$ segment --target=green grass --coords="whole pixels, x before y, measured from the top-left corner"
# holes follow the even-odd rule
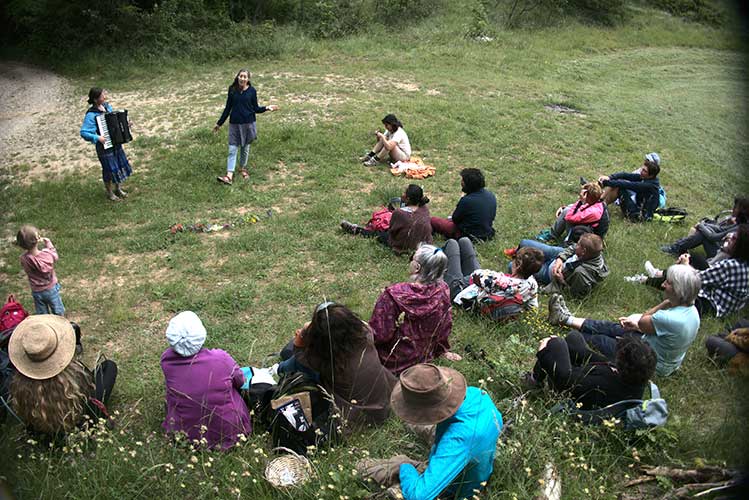
[[[206,347],[227,349],[240,364],[261,365],[282,346],[324,297],[339,300],[367,319],[377,296],[387,284],[407,279],[407,262],[368,240],[349,237],[336,229],[341,218],[360,221],[408,183],[380,169],[362,169],[353,159],[371,145],[371,132],[385,113],[397,112],[418,152],[437,167],[437,176],[423,181],[433,215],[449,215],[459,196],[459,169],[481,167],[499,201],[495,240],[478,248],[482,263],[495,269],[505,265],[500,252],[549,224],[556,206],[576,198],[578,177],[634,169],[647,151],[658,151],[664,160],[662,178],[671,205],[687,207],[691,215],[685,225],[630,224],[615,211],[605,253],[612,275],[588,299],[569,303],[575,314],[606,318],[644,310],[659,300],[658,291],[624,283],[622,277],[640,272],[645,258],[662,267],[670,263],[657,247],[684,234],[689,224],[729,206],[734,195],[747,192],[745,127],[746,77],[738,42],[728,33],[645,11],[618,28],[602,29],[571,25],[535,32],[501,32],[492,43],[471,43],[461,39],[462,20],[452,17],[429,21],[392,37],[381,31],[335,42],[312,42],[295,33],[277,61],[217,61],[212,65],[173,64],[147,70],[137,67],[91,75],[68,67],[74,88],[83,96],[93,80],[110,88],[115,106],[119,95],[165,98],[165,105],[130,106],[142,121],[169,116],[174,125],[140,136],[126,148],[135,164],[128,201],[114,205],[104,199],[93,149],[87,171],[59,179],[3,186],[0,294],[12,292],[30,308],[33,303],[11,239],[22,223],[33,223],[55,242],[61,256],[57,269],[70,318],[80,322],[89,365],[101,351],[118,363],[120,374],[110,408],[118,412],[117,428],[92,440],[73,437],[62,449],[30,444],[20,428],[6,425],[0,437],[0,471],[20,498],[167,498],[185,492],[196,497],[232,497],[261,498],[360,498],[363,487],[350,475],[353,462],[366,453],[379,458],[405,451],[415,457],[427,454],[394,417],[383,427],[359,433],[340,448],[313,455],[318,477],[299,492],[279,493],[261,479],[270,440],[261,433],[227,454],[192,450],[161,436],[164,389],[159,363],[167,321],[176,312],[192,308],[203,320],[209,332]],[[532,366],[538,340],[555,331],[533,314],[516,324],[498,325],[456,310],[451,342],[458,353],[468,344],[485,348],[497,369],[468,358],[454,365],[475,385],[484,384],[513,428],[499,449],[486,498],[531,498],[547,461],[559,467],[565,498],[616,498],[627,478],[637,476],[636,463],[691,465],[702,463],[739,465],[743,457],[742,386],[706,359],[704,337],[723,328],[718,320],[706,320],[680,371],[657,381],[672,413],[666,428],[637,435],[582,425],[546,414],[554,395],[523,397],[515,381]],[[224,91],[237,67],[250,66],[261,103],[273,99],[283,110],[258,117],[259,139],[251,152],[251,181],[228,188],[214,181],[225,165],[226,135],[208,133],[223,105]],[[230,222],[247,213],[260,215],[259,222],[216,234],[169,233],[172,223]],[[578,108],[585,116],[559,115],[543,109],[552,102]]]

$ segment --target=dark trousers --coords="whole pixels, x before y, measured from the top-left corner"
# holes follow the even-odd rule
[[[554,389],[560,391],[568,389],[571,382],[572,366],[582,366],[589,363],[604,362],[608,361],[607,357],[591,349],[582,334],[577,331],[572,331],[563,339],[559,337],[550,339],[545,348],[537,353],[537,361],[533,370],[534,379],[540,383],[548,377]]]
[[[729,332],[724,332],[717,335],[709,336],[706,341],[706,348],[709,356],[713,357],[719,364],[726,364],[737,354],[742,351],[737,348],[734,344],[726,340],[726,338]],[[732,329],[743,328],[749,327],[749,319],[742,319],[735,324]]]
[[[642,333],[624,329],[619,323],[610,321],[585,319],[580,330],[581,333],[589,345],[609,360],[614,360],[616,356],[618,338],[632,336],[642,339]]]
[[[701,232],[697,231],[695,234],[680,239],[673,243],[672,246],[674,248],[675,252],[680,254],[686,252],[691,249],[696,248],[702,245],[704,249],[705,253],[708,258],[714,257],[717,253],[719,249],[719,244],[706,238]]]
[[[118,371],[117,366],[113,361],[107,359],[98,365],[96,367],[94,371],[95,387],[95,398],[105,404],[108,404],[112,391],[116,381]]]
[[[388,231],[384,231],[370,230],[364,228],[360,228],[358,233],[362,236],[372,238],[376,238],[378,242],[388,247],[390,246],[389,241],[389,235]]]
[[[311,378],[315,382],[319,382],[319,373],[307,367],[298,361],[294,355],[294,345],[292,340],[281,350],[280,355],[282,361],[280,362],[277,370],[279,374],[299,372],[303,373]]]

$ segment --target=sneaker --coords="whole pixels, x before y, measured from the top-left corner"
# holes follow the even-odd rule
[[[647,281],[648,277],[644,274],[635,274],[637,275],[630,276],[626,276],[623,278],[625,282],[629,282],[643,284]]]
[[[350,222],[346,220],[342,220],[340,224],[341,229],[345,232],[355,235],[359,233],[360,229],[358,225],[350,223]]]
[[[545,229],[542,231],[537,235],[535,239],[542,242],[547,242],[551,241],[555,239],[550,229]]]
[[[681,252],[677,248],[672,245],[664,245],[660,247],[661,251],[670,255],[676,256],[680,255]]]
[[[365,162],[372,158],[374,155],[374,153],[370,151],[364,155],[358,158],[360,162]]]
[[[509,248],[503,250],[503,254],[507,257],[511,259],[513,259],[515,256],[517,252],[517,248]]]
[[[269,373],[274,377],[278,377],[278,373],[279,363],[275,363],[270,367],[268,369]]]
[[[363,165],[366,166],[377,166],[379,162],[378,161],[378,160],[374,155],[367,160],[363,162]]]
[[[653,278],[660,276],[663,272],[661,270],[654,267],[652,263],[649,260],[645,262],[644,266],[648,277]]]
[[[571,314],[567,307],[563,297],[559,294],[552,294],[549,299],[549,309],[548,322],[553,325],[564,326]]]
[[[118,189],[113,192],[120,198],[126,198],[128,194],[124,190],[120,189]]]

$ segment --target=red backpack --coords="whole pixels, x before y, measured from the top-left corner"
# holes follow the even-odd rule
[[[28,315],[28,314],[20,303],[16,301],[14,295],[10,294],[7,299],[7,301],[0,310],[0,331],[4,331],[13,328],[23,321]]]
[[[366,225],[365,228],[371,231],[386,231],[389,229],[390,223],[392,216],[392,212],[387,209],[388,208],[383,207],[373,213],[372,217]]]

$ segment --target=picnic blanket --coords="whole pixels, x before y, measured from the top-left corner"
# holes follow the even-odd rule
[[[425,164],[419,157],[413,156],[408,162],[400,161],[391,164],[390,170],[392,175],[397,176],[403,175],[407,178],[412,179],[423,179],[435,175],[436,171],[435,167]]]

